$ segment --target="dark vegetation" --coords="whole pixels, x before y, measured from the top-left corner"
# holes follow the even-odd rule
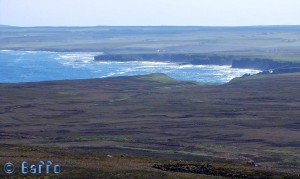
[[[31,83],[5,84],[0,85],[1,144],[11,144],[11,150],[22,160],[22,154],[35,161],[34,156],[18,151],[22,146],[43,147],[39,152],[53,151],[56,160],[64,165],[67,174],[86,176],[93,173],[101,177],[122,175],[127,172],[132,172],[129,176],[139,175],[150,178],[148,171],[154,171],[154,178],[163,178],[173,174],[162,173],[152,168],[154,164],[180,160],[196,164],[205,162],[210,165],[234,167],[239,176],[245,170],[256,173],[265,172],[272,176],[299,175],[299,160],[300,134],[299,127],[300,105],[300,73],[292,74],[268,75],[260,75],[240,78],[224,85],[201,85],[189,82],[181,82],[173,80],[162,74],[156,74],[144,76],[98,79]],[[111,159],[105,156],[103,160],[112,162],[109,166],[122,165],[122,168],[113,169],[107,166],[102,169],[102,165],[109,165],[98,158],[104,154],[108,154],[119,157]],[[94,164],[98,163],[97,167],[89,166],[82,167],[86,162],[85,155],[96,155],[87,160]],[[132,156],[124,161],[124,165],[119,163],[121,156]],[[70,167],[67,161],[73,161],[75,166]],[[231,161],[229,165],[217,161]],[[142,157],[148,157],[151,162],[145,161]],[[125,167],[129,161],[132,169]],[[8,156],[2,155],[1,162]],[[85,173],[85,169],[95,171]],[[74,161],[72,157],[79,158]],[[184,173],[181,177],[187,177]],[[233,173],[227,172],[228,176]],[[47,154],[48,158],[52,156]]]
[[[204,164],[182,164],[179,163],[175,164],[163,164],[161,165],[157,164],[153,165],[153,167],[164,171],[171,171],[175,172],[192,173],[210,175],[217,176],[221,176],[230,178],[234,178],[255,179],[270,179],[274,177],[274,173],[251,170],[247,168],[242,169],[221,167],[215,167],[212,165],[206,163]],[[284,178],[288,178],[297,177],[296,175],[292,175],[280,173],[276,173],[277,177]]]

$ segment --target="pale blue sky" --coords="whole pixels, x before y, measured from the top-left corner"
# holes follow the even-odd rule
[[[214,26],[235,26],[258,25],[300,25],[300,0],[0,0],[0,24],[20,26],[84,26],[107,25],[129,25],[153,25]]]

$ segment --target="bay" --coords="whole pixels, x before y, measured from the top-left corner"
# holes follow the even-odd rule
[[[0,53],[0,83],[32,82],[58,80],[75,79],[83,79],[98,78],[122,76],[144,75],[154,73],[163,73],[175,79],[200,82],[205,83],[222,84],[228,82],[232,79],[244,75],[245,73],[254,74],[260,72],[257,70],[232,68],[229,66],[205,65],[181,65],[173,63],[157,62],[145,62],[141,61],[119,62],[103,61],[105,62],[94,61],[94,56],[102,54],[101,53],[91,52],[57,52],[35,51],[14,51],[2,50]]]

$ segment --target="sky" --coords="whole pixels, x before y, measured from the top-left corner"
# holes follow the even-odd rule
[[[300,25],[300,0],[0,0],[0,24],[4,25],[23,26],[95,26],[99,25],[116,26],[216,26],[242,26],[265,25]]]

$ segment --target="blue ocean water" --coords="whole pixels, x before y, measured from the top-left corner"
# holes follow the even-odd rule
[[[254,74],[260,72],[256,70],[244,69],[234,69],[227,66],[191,65],[179,65],[174,63],[152,62],[142,62],[138,61],[126,62],[112,62],[108,61],[104,62],[100,62],[94,61],[94,56],[102,53],[88,52],[56,52],[34,51],[8,51],[2,50],[0,53],[0,83],[30,82],[56,80],[73,79],[77,79],[100,78],[118,76],[128,76],[155,73],[164,73],[175,79],[220,84],[225,83],[236,77],[241,76],[246,73]]]

